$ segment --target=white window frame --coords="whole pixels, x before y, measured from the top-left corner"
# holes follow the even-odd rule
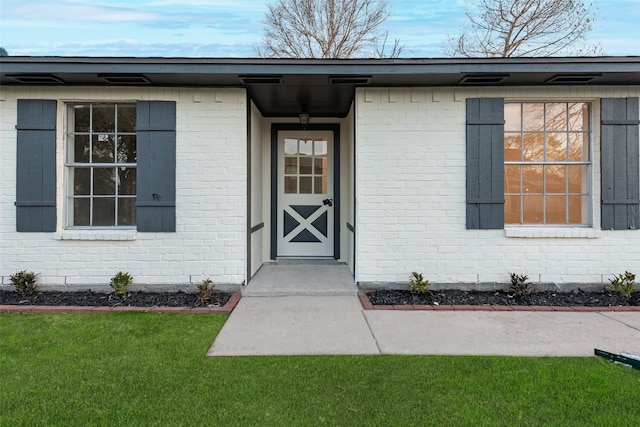
[[[80,101],[65,101],[64,106],[65,125],[64,130],[64,180],[65,184],[64,223],[64,229],[71,230],[136,230],[136,224],[126,225],[118,225],[118,198],[132,198],[135,206],[136,195],[118,195],[118,184],[115,185],[115,194],[107,196],[116,198],[114,216],[115,220],[114,225],[87,225],[79,226],[74,224],[74,198],[87,198],[93,200],[99,197],[93,194],[93,186],[90,182],[90,192],[89,196],[78,197],[74,194],[73,183],[74,179],[72,175],[75,167],[82,167],[91,169],[98,168],[132,168],[137,170],[137,162],[118,163],[116,158],[113,163],[91,163],[91,148],[89,155],[89,163],[70,161],[70,149],[71,151],[70,137],[74,135],[88,135],[91,142],[94,135],[103,134],[113,135],[116,140],[118,135],[127,136],[136,136],[136,132],[118,132],[118,119],[117,106],[136,106],[135,101],[121,100],[102,100]],[[90,113],[90,127],[89,132],[76,132],[71,129],[71,118],[69,112],[73,107],[81,105],[89,106],[92,110],[95,105],[105,105],[116,106],[115,120],[113,132],[94,132],[93,125],[93,114]],[[90,203],[89,221],[93,221],[93,203]],[[89,176],[93,177],[93,173]],[[116,172],[116,180],[118,175]]]
[[[506,106],[510,104],[563,104],[582,103],[588,105],[588,130],[579,132],[588,134],[585,139],[588,143],[588,161],[549,161],[545,159],[541,161],[510,161],[504,160],[504,166],[540,165],[545,166],[562,165],[566,166],[570,165],[587,166],[587,178],[586,183],[587,191],[585,195],[587,199],[585,207],[588,220],[584,223],[569,223],[569,213],[567,208],[565,223],[548,223],[544,220],[540,223],[524,223],[524,208],[522,202],[523,189],[521,187],[519,193],[510,193],[504,192],[505,198],[509,195],[520,195],[520,223],[504,223],[505,228],[548,228],[552,229],[569,228],[592,228],[594,219],[593,210],[593,203],[594,193],[593,189],[594,159],[594,111],[595,103],[590,99],[546,99],[527,99],[505,100],[505,124],[506,122]],[[543,174],[543,190],[542,194],[543,200],[543,212],[546,216],[546,193],[544,173]],[[547,143],[547,132],[546,109],[545,107],[544,127],[543,131],[545,148]],[[520,133],[524,136],[524,113],[521,109],[521,128]],[[568,198],[570,194],[567,189],[564,194]],[[514,132],[505,130],[505,135]],[[520,173],[522,184],[522,169]],[[568,129],[567,134],[572,133]]]

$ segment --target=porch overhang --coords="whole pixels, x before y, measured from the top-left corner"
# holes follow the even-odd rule
[[[107,86],[204,87],[245,87],[264,117],[294,117],[303,112],[315,117],[345,117],[351,107],[356,87],[435,87],[468,86],[536,86],[565,85],[640,85],[640,56],[626,57],[516,58],[376,59],[323,60],[317,59],[195,58],[126,58],[102,57],[0,57],[0,85]]]

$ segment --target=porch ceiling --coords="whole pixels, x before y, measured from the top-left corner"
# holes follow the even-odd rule
[[[128,85],[133,86],[244,87],[264,116],[296,116],[302,111],[314,116],[345,116],[351,108],[355,87],[435,87],[458,86],[528,86],[551,85],[640,85],[640,57],[533,58],[397,59],[363,59],[341,60],[293,59],[211,58],[91,58],[69,57],[1,57],[0,62],[0,85],[88,85],[105,86]]]

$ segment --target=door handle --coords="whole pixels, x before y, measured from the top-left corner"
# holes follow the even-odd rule
[[[332,198],[328,198],[323,200],[323,205],[331,207],[333,206],[333,200]]]

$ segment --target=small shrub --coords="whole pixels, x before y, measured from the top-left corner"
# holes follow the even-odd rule
[[[619,274],[613,278],[609,280],[611,284],[607,289],[625,298],[629,298],[634,291],[635,278],[635,274],[627,271],[626,270],[624,274]]]
[[[128,286],[132,283],[133,277],[128,273],[123,272],[119,271],[116,275],[112,277],[110,281],[110,285],[113,289],[115,294],[119,296],[123,296],[126,294]]]
[[[529,279],[527,275],[522,274],[510,273],[511,280],[511,284],[510,289],[514,297],[526,297],[531,294],[532,290],[529,283],[527,283],[528,279]]]
[[[425,294],[428,292],[429,280],[425,279],[424,278],[422,273],[412,272],[410,279],[410,286],[409,288],[411,293]]]
[[[28,272],[24,270],[14,274],[10,276],[10,280],[15,289],[22,297],[34,295],[37,287],[36,282],[37,278],[37,274],[33,272]]]
[[[215,286],[210,278],[205,278],[195,287],[198,292],[198,305],[206,305],[211,299],[212,293]]]

